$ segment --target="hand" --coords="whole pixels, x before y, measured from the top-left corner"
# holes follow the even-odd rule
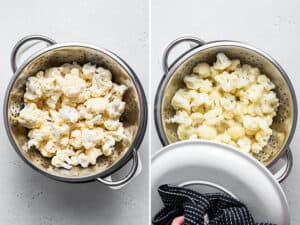
[[[173,220],[171,225],[183,225],[184,221],[184,216],[179,216],[181,217],[177,217]]]

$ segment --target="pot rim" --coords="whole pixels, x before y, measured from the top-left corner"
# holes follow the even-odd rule
[[[169,145],[168,140],[164,131],[163,124],[161,116],[162,102],[165,91],[166,86],[176,70],[180,65],[195,54],[203,50],[215,47],[222,46],[233,46],[245,48],[255,52],[265,58],[275,66],[279,71],[289,88],[289,91],[291,94],[293,105],[293,109],[292,126],[289,134],[285,144],[280,151],[280,153],[270,162],[265,166],[269,168],[273,165],[285,154],[288,149],[295,132],[296,127],[297,123],[297,114],[298,110],[296,96],[295,91],[291,82],[287,74],[277,61],[267,53],[252,46],[242,42],[227,40],[219,40],[215,41],[208,42],[200,46],[195,47],[190,49],[178,56],[170,66],[168,71],[162,77],[157,90],[155,98],[154,115],[155,124],[158,135],[161,142],[163,146]]]
[[[141,84],[136,74],[130,66],[121,58],[116,54],[104,48],[98,47],[94,45],[77,42],[68,42],[66,43],[60,43],[51,45],[45,48],[34,53],[26,59],[24,61],[17,69],[10,80],[5,93],[3,108],[3,113],[5,129],[10,142],[14,149],[17,153],[22,159],[28,165],[35,170],[48,177],[58,181],[73,183],[80,183],[93,181],[100,177],[101,178],[107,177],[123,167],[131,158],[132,153],[133,149],[137,150],[140,146],[142,142],[146,132],[147,122],[148,116],[147,105],[147,101],[145,93]],[[8,119],[8,102],[11,90],[16,79],[20,74],[26,66],[38,57],[48,52],[57,49],[61,49],[65,47],[78,47],[89,48],[101,52],[111,58],[123,68],[129,75],[132,80],[136,90],[138,96],[138,100],[140,105],[139,118],[139,123],[137,131],[136,136],[131,145],[123,155],[107,169],[94,175],[87,176],[81,177],[67,177],[57,176],[49,173],[37,167],[29,160],[24,157],[14,140],[10,130]]]

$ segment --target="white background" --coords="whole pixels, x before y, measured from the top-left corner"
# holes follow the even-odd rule
[[[225,1],[221,0],[206,1],[192,0],[187,1],[177,0],[152,0],[151,49],[151,53],[152,87],[151,92],[152,106],[158,84],[163,74],[161,67],[161,57],[163,50],[168,43],[179,36],[186,34],[197,36],[207,41],[226,39],[229,40],[235,40],[248,43],[261,49],[267,52],[275,58],[283,67],[289,75],[297,94],[299,106],[300,94],[299,57],[300,53],[299,37],[300,33],[300,16],[299,12],[300,8],[300,1],[294,0],[287,1],[255,0],[250,1],[230,0]],[[289,201],[292,220],[292,224],[300,224],[300,193],[299,189],[300,163],[300,152],[298,150],[300,143],[300,130],[298,125],[294,138],[291,144],[291,148],[294,154],[295,165],[291,174],[286,181],[282,185]],[[162,148],[157,136],[153,120],[152,118],[151,123],[152,136],[151,134],[152,152]],[[173,55],[178,55],[188,48],[188,45],[183,45]],[[255,178],[248,178],[253,179],[255,183]]]
[[[1,107],[0,134],[1,151],[0,162],[0,225],[7,225],[114,225],[121,224],[140,225],[148,223],[148,145],[147,137],[140,148],[143,164],[143,173],[128,186],[118,191],[112,190],[96,182],[81,184],[69,184],[53,181],[34,171],[21,161],[8,142],[3,125],[2,108],[4,92],[12,74],[10,66],[10,53],[15,43],[25,35],[34,34],[41,34],[49,36],[59,42],[77,41],[89,43],[106,48],[116,53],[132,66],[138,75],[147,91],[148,83],[148,2],[139,0],[123,1],[106,1],[102,0],[76,1],[68,1],[54,0],[50,1],[30,0],[22,1],[10,0],[1,2],[0,11],[0,25],[1,29],[0,42],[0,103]]]

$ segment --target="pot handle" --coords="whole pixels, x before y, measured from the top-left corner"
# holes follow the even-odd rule
[[[181,183],[178,185],[176,186],[181,187],[198,186],[205,186],[213,188],[218,190],[228,195],[237,200],[238,200],[237,196],[235,195],[230,191],[224,187],[215,183],[207,181],[199,180],[191,180],[193,181],[189,181]]]
[[[170,43],[168,45],[164,51],[163,53],[163,57],[162,62],[163,70],[166,74],[167,73],[169,69],[168,58],[169,60],[169,55],[172,49],[179,44],[183,42],[189,42],[194,43],[198,46],[201,46],[205,44],[205,42],[201,39],[196,37],[190,36],[183,36],[176,39]]]
[[[289,175],[292,169],[293,165],[293,157],[292,152],[289,147],[288,147],[285,153],[282,157],[282,158],[284,161],[284,166],[274,173],[273,174],[276,180],[280,183],[284,181]]]
[[[136,149],[133,149],[132,154],[132,159],[133,161],[132,166],[129,172],[125,177],[120,180],[116,181],[112,181],[111,177],[99,178],[95,179],[99,182],[108,186],[112,189],[119,189],[130,183],[132,180],[140,174],[142,169],[142,165],[141,160],[139,154]]]
[[[28,35],[17,42],[12,51],[10,61],[11,59],[11,67],[14,73],[17,69],[17,64],[16,59],[19,52],[22,46],[26,43],[32,41],[43,41],[50,45],[56,44],[57,42],[45,36],[39,35]],[[26,49],[24,51],[33,46],[33,44]]]

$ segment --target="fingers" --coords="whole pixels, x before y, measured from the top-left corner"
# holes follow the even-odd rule
[[[171,225],[183,225],[184,221],[184,216],[179,216],[181,217],[176,217],[173,221]]]

